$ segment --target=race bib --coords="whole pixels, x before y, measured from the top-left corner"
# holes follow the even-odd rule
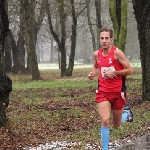
[[[109,66],[111,67],[101,67],[101,70],[102,78],[104,78],[104,74],[109,71],[115,71],[115,70],[114,66]]]

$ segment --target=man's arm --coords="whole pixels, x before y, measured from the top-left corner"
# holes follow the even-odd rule
[[[125,56],[123,52],[121,50],[117,49],[116,49],[114,53],[115,56],[114,56],[117,61],[121,63],[124,67],[125,68],[119,71],[116,71],[114,72],[116,76],[117,75],[125,76],[133,73],[133,69],[132,68],[129,61],[128,60]]]
[[[88,78],[91,80],[94,78],[99,71],[97,63],[98,50],[94,52],[93,55],[93,61],[94,59],[93,65],[92,72],[89,73]]]
[[[114,53],[114,58],[124,66],[124,69],[117,71],[110,71],[106,72],[104,76],[107,78],[111,78],[118,75],[123,76],[125,76],[133,73],[133,70],[128,60],[125,56],[123,52],[121,50],[117,49],[116,49]]]

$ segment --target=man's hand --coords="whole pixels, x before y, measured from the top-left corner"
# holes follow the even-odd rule
[[[116,77],[116,74],[115,76],[114,71],[108,71],[104,73],[104,78],[109,79]]]
[[[88,76],[89,79],[92,80],[94,79],[95,74],[91,72],[90,72]]]

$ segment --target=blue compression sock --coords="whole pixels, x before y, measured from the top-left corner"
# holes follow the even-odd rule
[[[101,138],[102,146],[103,150],[108,150],[109,140],[109,128],[108,127],[104,127],[102,126],[100,130]]]
[[[122,115],[122,119],[121,122],[124,123],[127,119],[129,115],[129,113],[128,112],[124,112]]]

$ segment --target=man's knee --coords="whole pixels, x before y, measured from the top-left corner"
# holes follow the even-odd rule
[[[101,121],[102,126],[109,126],[110,118],[107,117],[103,117],[102,116]]]

